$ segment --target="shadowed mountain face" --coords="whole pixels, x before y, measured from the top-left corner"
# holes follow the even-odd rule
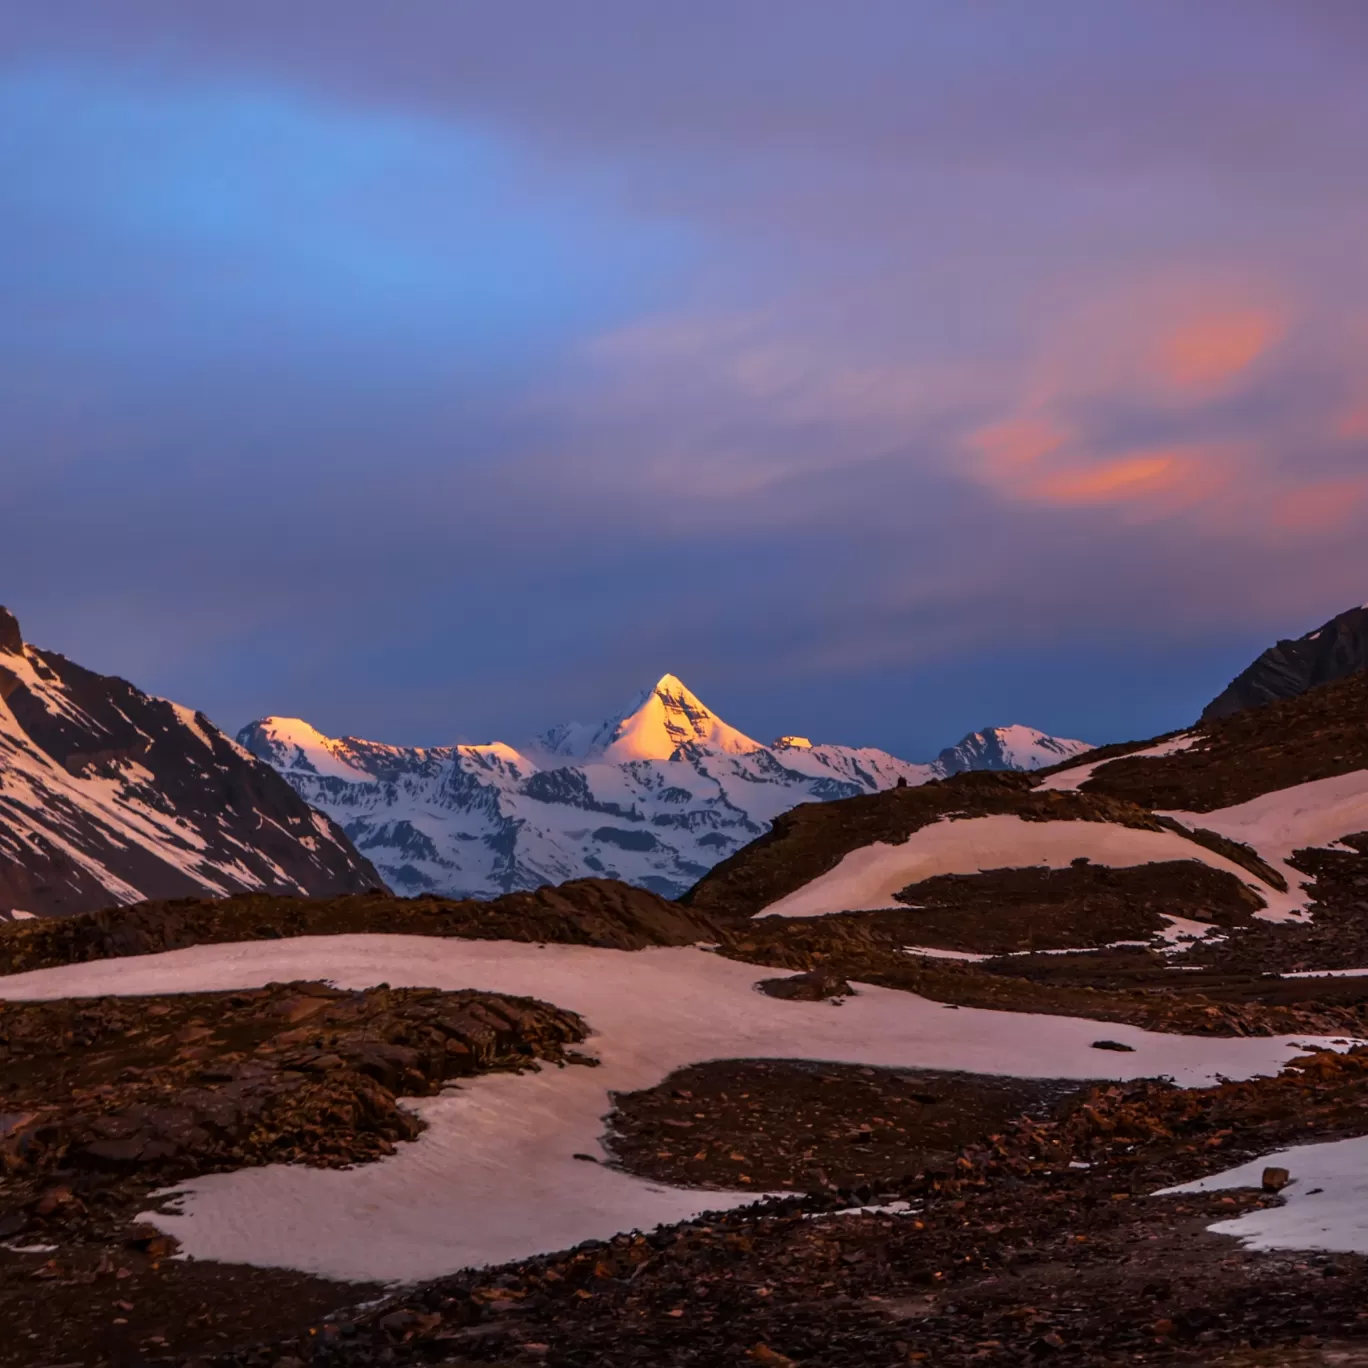
[[[255,760],[198,713],[139,691],[123,680],[89,671],[59,655],[26,645],[14,616],[0,608],[0,915],[64,915],[152,897],[213,896],[250,890],[317,896],[361,891],[380,885],[379,875],[330,819],[309,807],[270,767]]]
[[[1368,668],[1368,605],[1346,611],[1301,638],[1280,641],[1264,652],[1206,707],[1202,715],[1203,722],[1229,716],[1241,710],[1300,695],[1311,688]]]
[[[576,878],[614,878],[676,898],[717,863],[765,832],[776,817],[797,805],[873,793],[970,769],[1033,769],[1084,751],[1088,747],[1018,726],[977,732],[927,765],[907,762],[879,749],[814,743],[792,734],[765,745],[724,722],[676,677],[668,674],[598,726],[572,723],[551,729],[522,752],[502,743],[425,748],[389,746],[352,737],[330,739],[299,719],[267,718],[244,728],[237,739],[246,749],[274,766],[308,802],[332,815],[398,892],[486,898]]]

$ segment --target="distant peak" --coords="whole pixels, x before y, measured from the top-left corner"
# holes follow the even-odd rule
[[[771,749],[811,749],[813,744],[809,738],[796,735],[784,735],[777,738],[772,744]]]
[[[674,673],[665,673],[650,687],[635,697],[623,710],[597,726],[570,723],[554,727],[539,738],[540,749],[552,755],[619,763],[643,760],[668,760],[684,746],[695,745],[710,751],[744,754],[761,749],[760,744],[723,722]]]
[[[282,772],[295,771],[355,780],[365,776],[346,760],[346,744],[323,734],[302,718],[268,716],[246,726],[238,734],[237,743],[257,758],[266,761]]]
[[[667,673],[649,690],[635,700],[625,712],[605,723],[594,736],[593,749],[608,761],[668,760],[684,745],[698,745],[705,749],[740,754],[762,749],[760,744],[721,721],[675,674]]]
[[[970,770],[1005,770],[1026,771],[1042,768],[1091,749],[1088,743],[1073,739],[1055,737],[1036,728],[1017,723],[1000,726],[990,726],[967,735],[957,745],[944,749],[934,763],[943,774],[950,775]]]
[[[0,605],[0,652],[12,654],[22,654],[24,645],[23,638],[18,621],[12,612]]]

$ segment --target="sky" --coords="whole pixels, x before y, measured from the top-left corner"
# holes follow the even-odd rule
[[[668,670],[744,732],[878,745],[917,760],[983,725],[1020,721],[1100,743],[1182,726],[1260,649],[1368,599],[1368,8],[1358,0],[962,0],[653,0],[422,0],[397,8],[362,0],[0,0],[0,593],[33,641],[201,709],[226,729],[265,714],[302,715],[326,732],[410,744],[523,738],[558,720],[602,718]]]

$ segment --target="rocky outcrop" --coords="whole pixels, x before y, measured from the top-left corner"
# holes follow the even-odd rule
[[[1083,791],[1119,798],[1160,810],[1206,812],[1244,803],[1267,793],[1368,768],[1368,672],[1361,670],[1294,696],[1203,721],[1196,729],[1193,743],[1161,755],[1125,755],[1097,767],[1081,786]]]
[[[1368,605],[1343,612],[1314,631],[1296,639],[1282,640],[1265,651],[1204,709],[1202,721],[1215,720],[1275,701],[1295,697],[1314,687],[1368,669]]]

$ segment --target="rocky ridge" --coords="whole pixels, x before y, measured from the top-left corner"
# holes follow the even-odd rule
[[[1368,668],[1368,604],[1345,611],[1300,638],[1279,641],[1265,651],[1227,686],[1203,711],[1202,721],[1211,721],[1278,700],[1292,698],[1312,688]]]
[[[329,817],[309,807],[273,770],[239,748],[200,713],[148,695],[120,679],[91,672],[59,654],[27,645],[12,614],[0,608],[0,913],[8,917],[65,915],[148,898],[223,895],[250,889],[323,897],[376,887],[380,876]]]

